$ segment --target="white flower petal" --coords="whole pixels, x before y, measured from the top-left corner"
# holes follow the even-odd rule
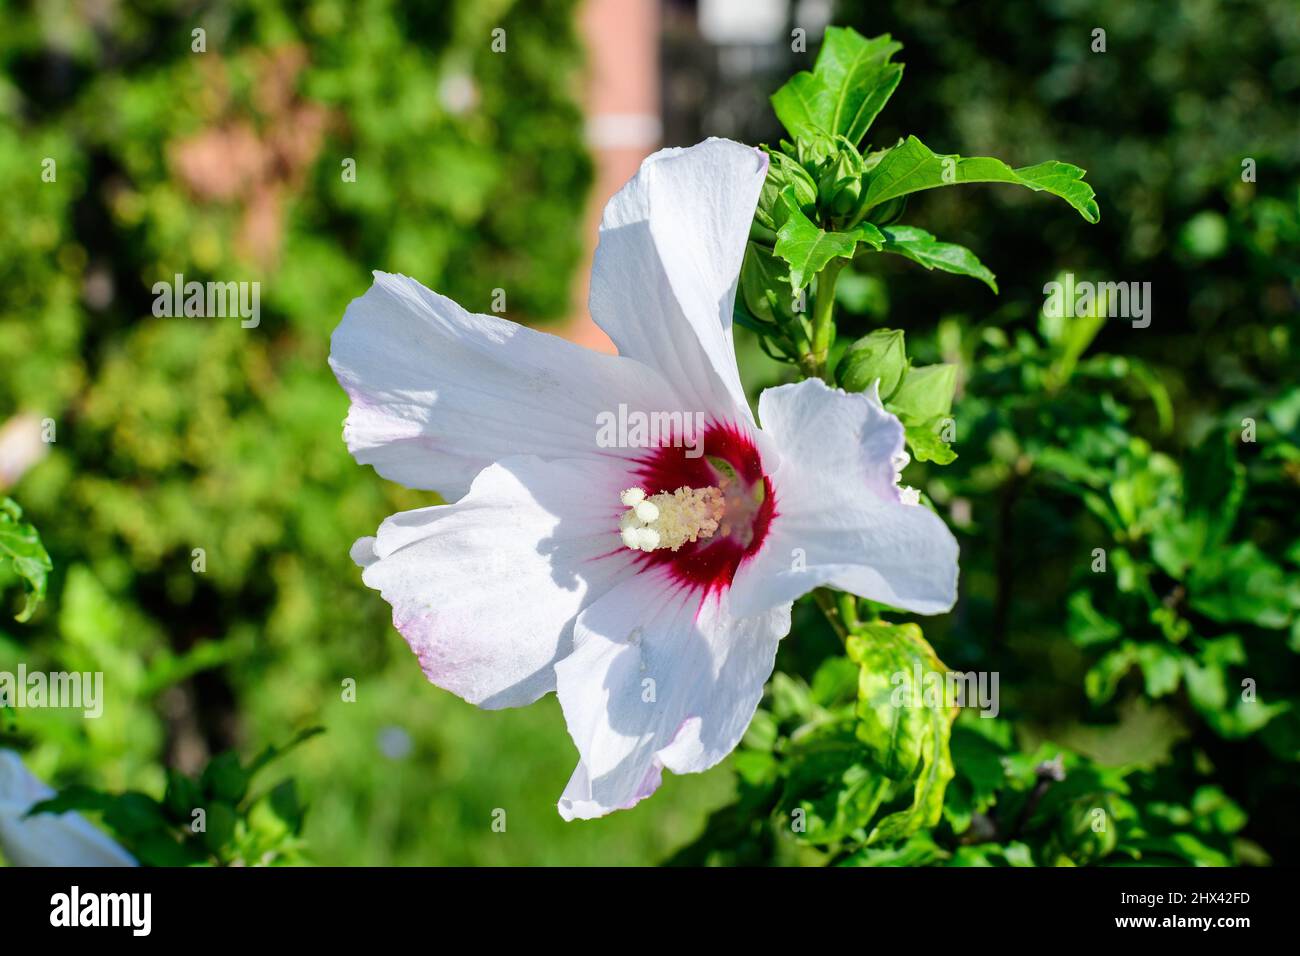
[[[25,815],[34,804],[54,796],[55,792],[28,771],[16,752],[0,750],[0,850],[9,864],[15,866],[129,867],[137,863],[123,848],[77,813]]]
[[[927,508],[902,503],[892,463],[904,445],[902,424],[871,396],[832,389],[817,379],[765,390],[759,401],[761,423],[781,452],[781,460],[772,476],[777,512],[762,548],[735,576],[731,598],[735,614],[752,614],[793,599],[824,583],[902,609],[929,614],[947,612],[956,600],[958,543],[942,520]]]
[[[553,663],[570,652],[574,618],[585,604],[632,570],[633,554],[622,546],[617,530],[620,488],[627,487],[626,469],[614,460],[545,460],[529,456],[504,459],[480,472],[467,495],[457,503],[400,513],[385,520],[376,537],[359,540],[352,557],[364,568],[363,580],[393,606],[393,625],[405,636],[431,682],[487,709],[528,704],[554,688]]]
[[[476,474],[490,463],[514,454],[568,459],[611,452],[597,447],[597,415],[616,412],[619,404],[652,411],[686,409],[660,375],[635,360],[598,353],[497,317],[473,314],[408,277],[377,272],[371,289],[350,304],[331,340],[330,365],[352,400],[343,438],[359,464],[371,464],[384,477],[413,488],[435,490],[451,501],[465,493]]]
[[[593,267],[589,305],[592,316],[616,344],[621,355],[637,359],[661,372],[695,410],[737,414],[753,421],[738,374],[731,331],[733,302],[747,238],[769,161],[761,151],[726,140],[711,139],[688,149],[664,149],[645,160],[638,174],[611,199],[605,210]]]
[[[588,607],[577,619],[573,653],[556,665],[558,695],[581,760],[558,804],[565,819],[597,817],[634,804],[658,788],[664,767],[678,773],[700,772],[716,764],[734,748],[750,722],[773,666],[778,642],[790,629],[789,604],[743,620],[732,616],[724,598],[701,601],[699,593],[673,587],[658,574],[642,574],[615,587]]]

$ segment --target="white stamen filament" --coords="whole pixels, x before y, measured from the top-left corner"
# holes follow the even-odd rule
[[[719,488],[711,486],[698,489],[682,486],[675,491],[648,496],[641,488],[631,488],[621,492],[620,499],[628,509],[620,518],[620,536],[626,547],[647,552],[665,548],[676,551],[686,543],[709,538],[717,531],[725,510],[725,496]]]
[[[902,477],[902,472],[911,461],[910,455],[905,450],[898,453],[891,461],[895,474],[895,485],[900,484]],[[920,504],[920,491],[910,486],[899,486],[901,503],[912,506]]]

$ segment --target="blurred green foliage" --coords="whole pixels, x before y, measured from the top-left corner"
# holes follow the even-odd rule
[[[566,315],[591,169],[575,94],[582,62],[571,0],[436,3],[254,0],[205,8],[170,2],[102,7],[4,2],[0,15],[0,205],[0,423],[23,411],[54,422],[56,441],[12,491],[54,557],[48,599],[28,626],[12,623],[23,593],[5,566],[0,569],[6,612],[0,626],[0,668],[104,670],[107,705],[98,721],[58,709],[0,713],[0,743],[25,750],[31,768],[50,782],[165,797],[169,767],[195,776],[219,752],[254,753],[298,728],[321,724],[327,732],[285,760],[306,805],[306,859],[337,864],[651,862],[689,835],[727,783],[677,788],[649,811],[582,828],[564,826],[553,805],[577,759],[556,706],[486,715],[429,686],[389,621],[388,608],[361,585],[347,548],[392,512],[436,501],[381,481],[351,460],[339,436],[347,402],[326,365],[330,333],[375,268],[408,273],[480,312],[504,289],[510,317],[539,321]],[[261,281],[261,324],[245,330],[237,318],[155,318],[150,288],[179,272],[188,280]],[[507,834],[490,830],[496,807],[508,810]],[[491,30],[506,29],[506,52],[493,53]],[[356,703],[344,702],[344,679],[356,680]],[[207,52],[193,51],[201,27]]]
[[[306,809],[299,797],[295,780],[288,778],[268,789],[253,789],[254,779],[260,771],[320,732],[320,727],[302,731],[282,747],[269,746],[247,764],[230,750],[213,757],[196,777],[168,768],[166,789],[161,800],[139,791],[110,794],[82,785],[67,786],[55,796],[39,802],[28,811],[29,815],[77,811],[97,813],[127,851],[143,866],[248,865],[291,865],[298,862]]]

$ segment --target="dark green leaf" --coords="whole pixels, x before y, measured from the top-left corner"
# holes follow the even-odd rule
[[[1235,444],[1229,436],[1223,433],[1209,437],[1192,451],[1184,470],[1185,513],[1188,523],[1197,526],[1202,545],[1195,555],[1217,549],[1224,543],[1233,526],[1245,492],[1246,475],[1244,466],[1237,460]]]
[[[192,811],[201,805],[202,793],[197,781],[179,771],[170,768],[166,771],[168,780],[163,802],[173,819],[187,823],[191,820]]]
[[[234,807],[229,803],[219,800],[210,801],[204,808],[205,814],[205,829],[200,835],[204,845],[212,854],[220,854],[222,849],[228,846],[235,834],[239,817]]]
[[[305,811],[298,797],[294,779],[287,779],[275,787],[269,795],[269,805],[278,818],[284,822],[292,833],[297,834],[301,832]]]
[[[1085,170],[1056,160],[1014,170],[998,159],[983,157],[962,158],[956,155],[945,156],[934,153],[914,136],[909,136],[904,143],[888,152],[868,175],[863,208],[868,209],[898,197],[926,189],[962,183],[986,182],[1017,184],[1036,191],[1046,191],[1064,199],[1091,223],[1100,219],[1092,188],[1083,180]]]
[[[105,824],[124,837],[136,837],[152,832],[168,830],[170,825],[162,807],[157,801],[145,794],[137,792],[127,792],[115,797],[111,803],[104,811],[103,817]]]
[[[237,754],[230,750],[214,757],[203,771],[200,782],[205,793],[213,797],[236,804],[242,799],[247,789],[251,773],[242,767]]]
[[[65,788],[52,797],[34,804],[28,811],[26,817],[44,813],[60,814],[71,811],[83,811],[104,812],[114,803],[115,796],[81,785],[74,785]]]
[[[196,842],[179,842],[169,833],[162,831],[155,831],[142,835],[131,842],[131,848],[136,858],[142,865],[150,867],[183,867],[204,863],[205,855]]]
[[[740,274],[740,294],[738,302],[742,301],[749,314],[760,323],[755,326],[756,331],[772,331],[762,327],[763,322],[778,325],[793,320],[794,314],[788,264],[757,243],[748,242]]]

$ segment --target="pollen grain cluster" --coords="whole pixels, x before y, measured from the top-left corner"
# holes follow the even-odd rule
[[[709,538],[717,531],[725,512],[725,494],[717,487],[691,488],[683,485],[674,491],[648,496],[642,488],[632,488],[622,492],[620,499],[627,508],[620,521],[620,535],[627,548],[649,552],[662,549],[678,550],[685,544]]]

